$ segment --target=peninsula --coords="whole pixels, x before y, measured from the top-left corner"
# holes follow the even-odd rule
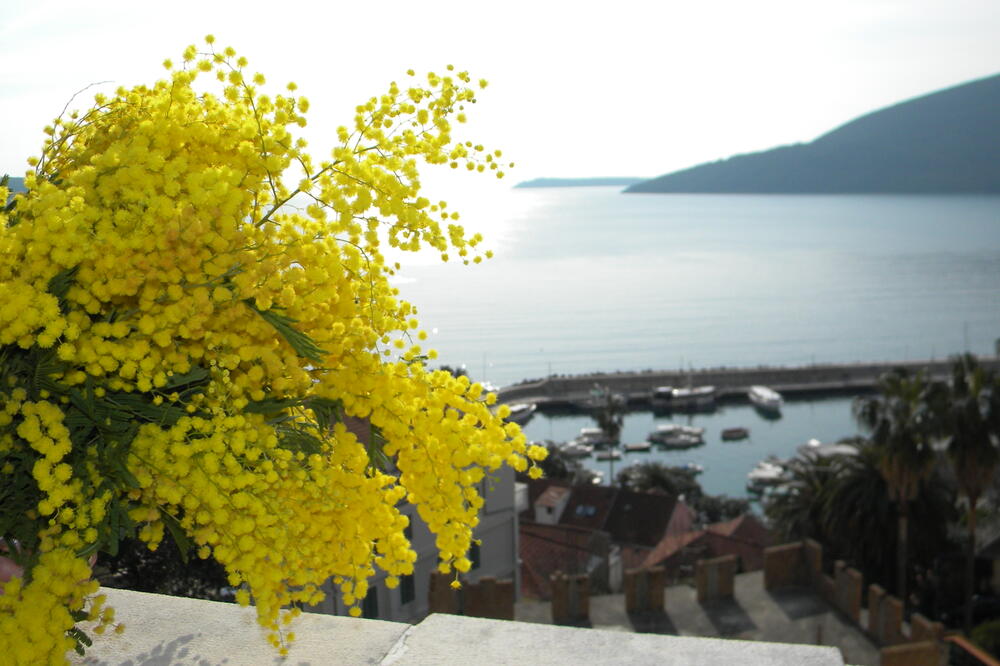
[[[1000,125],[996,121],[996,111],[1000,106],[1000,75],[995,75],[905,101],[854,119],[809,143],[784,146],[761,152],[744,154],[678,171],[630,186],[625,191],[631,193],[969,193],[1000,194]]]

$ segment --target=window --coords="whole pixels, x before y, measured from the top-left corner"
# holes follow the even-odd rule
[[[480,544],[473,542],[469,550],[469,559],[471,562],[471,570],[477,570],[481,565],[481,551]]]
[[[399,577],[400,603],[402,606],[415,600],[415,590],[414,575],[403,575]]]
[[[362,603],[362,617],[370,619],[378,619],[379,615],[378,602],[378,588],[373,585],[369,589],[367,594]]]

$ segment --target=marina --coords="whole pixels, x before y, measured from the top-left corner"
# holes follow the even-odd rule
[[[664,387],[670,387],[671,393],[678,391],[675,387],[691,385],[702,388],[699,401],[692,398],[690,391],[681,393],[684,410],[693,402],[706,403],[706,410],[715,404],[766,404],[764,397],[755,402],[749,395],[752,388],[767,388],[779,394],[778,399],[803,399],[841,395],[856,395],[872,391],[880,375],[894,368],[904,368],[911,372],[925,371],[930,378],[944,379],[950,371],[950,361],[945,360],[898,361],[840,364],[813,364],[802,366],[779,366],[712,368],[683,371],[650,371],[582,374],[567,376],[556,376],[505,386],[498,391],[498,402],[531,402],[543,409],[563,408],[572,409],[587,409],[592,403],[592,391],[597,387],[624,396],[629,406],[669,411],[670,400],[662,397]],[[984,367],[1000,370],[1000,358],[993,356],[979,356]],[[714,398],[710,406],[707,399],[709,387]],[[773,404],[767,411],[774,411]]]

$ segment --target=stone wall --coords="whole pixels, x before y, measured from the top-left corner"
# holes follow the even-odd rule
[[[883,648],[880,652],[880,666],[940,666],[942,651],[939,643],[932,641],[925,641],[894,646]]]
[[[764,552],[764,586],[766,590],[773,590],[793,586],[805,586],[810,584],[810,578],[807,572],[804,543],[799,542],[767,547]]]
[[[551,610],[553,623],[561,625],[589,625],[589,609],[590,581],[587,575],[567,575],[557,571],[551,578],[552,594]]]
[[[820,544],[811,540],[769,547],[764,554],[764,589],[772,590],[794,586],[808,586],[853,623],[863,629],[876,644],[883,646],[883,664],[931,664],[942,651],[940,646],[944,636],[944,626],[938,622],[932,622],[917,612],[912,615],[908,631],[904,621],[904,609],[902,601],[888,593],[879,584],[870,584],[867,589],[867,618],[862,612],[864,597],[864,578],[862,572],[841,561],[834,562],[832,576],[823,571],[823,550]]]
[[[664,608],[666,575],[663,567],[656,567],[649,569],[630,569],[624,573],[624,585],[626,612],[631,613],[654,612],[662,612]]]
[[[475,582],[463,582],[461,588],[455,589],[451,587],[454,576],[435,572],[431,575],[429,591],[429,604],[431,613],[442,613],[487,618],[514,620],[514,588],[511,580],[499,581],[492,577],[484,577]]]
[[[728,599],[733,598],[734,580],[738,567],[739,561],[736,555],[730,555],[707,560],[699,560],[696,565],[696,577],[697,599],[699,603],[705,603],[721,599]]]

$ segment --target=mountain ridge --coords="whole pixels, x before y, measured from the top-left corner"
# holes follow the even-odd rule
[[[838,126],[809,143],[791,144],[757,152],[738,155],[672,172],[628,187],[627,193],[891,193],[1000,193],[1000,117],[1000,73],[913,98],[862,115]]]

